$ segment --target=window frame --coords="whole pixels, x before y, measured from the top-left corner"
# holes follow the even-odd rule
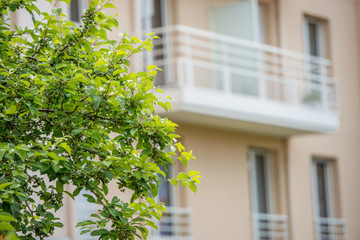
[[[85,1],[87,0],[71,0],[71,2],[68,6],[69,15],[68,13],[69,20],[78,25],[81,23],[81,17],[84,11],[86,3],[85,5]],[[77,20],[73,20],[72,18],[71,11],[71,3],[75,1],[77,1],[78,6],[77,13],[79,18]]]
[[[265,165],[264,163],[265,171],[266,175],[264,176],[266,185],[265,188],[266,200],[266,204],[267,212],[262,214],[273,214],[275,209],[274,206],[274,198],[273,177],[272,170],[273,166],[273,162],[271,156],[271,152],[267,150],[263,149],[255,148],[250,148],[249,153],[250,186],[251,190],[251,205],[252,213],[262,213],[259,208],[258,183],[258,174],[256,166],[256,155],[262,155],[264,158]]]
[[[329,205],[327,210],[328,218],[335,218],[335,213],[336,213],[335,209],[334,186],[334,164],[332,159],[317,157],[312,157],[312,182],[314,213],[315,218],[323,218],[320,213],[320,206],[319,193],[318,189],[319,187],[317,169],[317,164],[325,164],[325,187],[324,192],[325,190],[327,204]]]
[[[304,39],[305,53],[310,56],[324,58],[326,55],[326,44],[325,37],[326,39],[325,28],[326,28],[325,23],[326,25],[325,20],[318,18],[306,15],[304,17]],[[319,37],[316,39],[316,43],[317,47],[319,50],[319,55],[311,55],[310,50],[310,43],[309,24],[314,24],[316,27],[316,33]]]

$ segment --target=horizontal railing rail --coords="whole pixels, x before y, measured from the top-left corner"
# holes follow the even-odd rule
[[[254,213],[253,215],[254,237],[255,240],[285,240],[289,239],[288,234],[288,228],[287,217],[286,215],[268,214]]]
[[[346,222],[344,219],[330,218],[316,218],[315,220],[317,240],[347,240],[346,229]]]
[[[154,40],[153,52],[144,53],[143,60],[145,65],[154,64],[165,70],[157,78],[157,84],[165,86],[184,86],[212,90],[229,95],[239,95],[254,97],[260,100],[276,101],[282,103],[329,112],[337,112],[336,84],[332,76],[332,69],[331,62],[327,59],[307,55],[277,47],[251,41],[239,39],[229,36],[181,25],[176,25],[150,30],[161,38]]]
[[[167,212],[163,212],[163,215],[160,222],[157,222],[158,230],[152,232],[150,240],[192,240],[191,227],[191,213],[190,209],[177,207],[166,207]]]

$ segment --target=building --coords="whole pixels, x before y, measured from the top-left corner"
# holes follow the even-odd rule
[[[163,186],[160,198],[170,206],[169,212],[160,227],[160,232],[153,234],[152,239],[183,240],[241,239],[268,240],[360,240],[360,209],[357,205],[360,200],[359,174],[360,138],[360,74],[359,70],[360,60],[360,2],[356,0],[123,0],[115,2],[122,29],[131,32],[155,32],[162,38],[155,41],[153,54],[144,54],[143,59],[146,64],[152,63],[164,69],[156,81],[170,95],[174,97],[173,110],[162,114],[180,124],[179,132],[183,137],[183,143],[194,150],[197,160],[190,162],[189,168],[199,170],[204,177],[196,195],[182,189],[175,190],[168,186]],[[58,236],[68,239],[79,239],[70,227],[75,225],[74,212],[81,212],[80,208],[68,203],[64,216],[69,220],[68,224]],[[72,20],[76,22],[85,2],[73,0],[70,10]],[[18,14],[13,16],[12,21],[20,23],[26,21],[26,16]],[[117,39],[118,33],[112,32],[111,36]]]

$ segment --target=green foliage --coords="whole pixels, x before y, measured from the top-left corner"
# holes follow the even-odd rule
[[[154,202],[164,172],[160,170],[159,165],[168,166],[178,159],[185,165],[193,156],[176,140],[180,137],[174,133],[177,125],[166,119],[154,114],[154,106],[158,105],[168,109],[170,104],[159,100],[156,96],[153,81],[158,69],[154,66],[149,66],[146,72],[130,72],[130,57],[144,49],[151,49],[153,35],[144,40],[124,34],[119,41],[107,39],[107,32],[118,25],[118,21],[101,10],[114,7],[113,3],[103,0],[94,0],[82,16],[81,24],[77,26],[67,20],[60,8],[54,8],[51,13],[40,12],[34,4],[35,0],[1,0],[0,11],[4,19],[11,12],[22,8],[27,10],[33,17],[34,28],[19,28],[12,30],[6,21],[0,21],[0,209],[0,237],[8,234],[8,239],[15,239],[14,231],[22,239],[43,239],[52,235],[55,228],[64,226],[54,213],[62,207],[65,193],[74,199],[83,189],[92,194],[85,195],[89,203],[100,205],[100,211],[76,225],[100,239],[133,239],[137,236],[147,238],[148,226],[156,227],[152,220],[159,219],[165,208],[163,204]],[[175,185],[179,182],[194,191],[201,175],[191,170],[188,174],[182,173],[169,181]],[[130,202],[125,202],[117,197],[109,199],[107,183],[116,181],[119,192],[130,190],[132,197]]]

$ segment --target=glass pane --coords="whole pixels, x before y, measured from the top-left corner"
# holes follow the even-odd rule
[[[308,30],[309,40],[308,38],[309,43],[309,47],[310,55],[315,56],[320,56],[319,36],[319,29],[318,24],[312,23],[313,22],[308,22]]]
[[[155,28],[160,27],[164,25],[162,17],[162,13],[163,9],[162,0],[142,0],[141,3],[141,7],[142,25],[142,29],[144,30],[148,30],[152,28]]]
[[[170,236],[174,235],[173,229],[174,221],[174,216],[169,212],[163,214],[166,220],[166,218],[171,218],[169,219],[164,221],[164,217],[163,219],[159,224],[159,232],[161,236]],[[159,188],[159,193],[158,195],[159,201],[165,203],[166,206],[170,206],[172,205],[171,186],[169,182],[167,181],[162,181]],[[167,167],[167,169],[166,170],[164,166],[160,166],[161,170],[166,173],[167,178],[171,178],[171,166]],[[160,180],[165,180],[163,176],[159,174]]]
[[[79,12],[80,12],[79,0],[72,0],[70,4],[70,20],[76,22],[80,22],[80,17],[81,17]]]
[[[253,6],[251,1],[247,0],[232,4],[227,4],[223,6],[215,7],[211,9],[211,30],[217,33],[228,35],[233,37],[245,39],[250,40],[254,40],[254,34],[253,11]]]
[[[165,203],[165,205],[170,206],[171,204],[171,195],[170,184],[168,181],[162,181],[159,188],[159,201]],[[160,169],[167,174],[167,178],[171,178],[170,174],[171,168],[170,166],[167,170],[166,170],[164,166],[160,166]],[[164,180],[164,178],[163,176],[159,174],[160,179],[163,180]]]
[[[268,196],[267,183],[267,172],[265,156],[263,155],[256,155],[256,177],[257,185],[258,205],[258,209],[259,213],[270,213],[268,205],[269,206],[268,202],[269,202]]]
[[[330,195],[328,191],[328,182],[326,170],[327,170],[326,163],[318,163],[316,164],[317,184],[318,205],[319,207],[319,216],[325,218],[330,217],[329,199],[328,198]]]

